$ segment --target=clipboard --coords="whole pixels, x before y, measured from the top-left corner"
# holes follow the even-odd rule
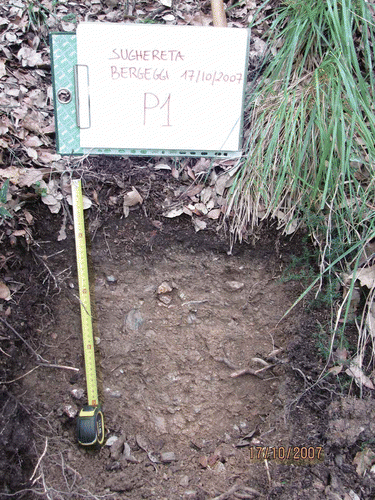
[[[50,33],[50,40],[57,152],[62,155],[93,155],[178,156],[228,158],[241,156],[243,117],[250,30],[206,27],[87,22],[79,24],[76,33]]]

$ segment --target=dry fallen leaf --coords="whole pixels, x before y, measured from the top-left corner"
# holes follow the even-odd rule
[[[34,135],[29,135],[25,140],[23,144],[25,145],[23,146],[35,148],[36,147],[40,147],[43,143],[40,138]]]
[[[173,21],[175,20],[175,16],[172,14],[165,14],[167,15],[163,16],[163,20],[165,20],[167,22]]]
[[[373,302],[368,309],[368,310],[366,318],[366,325],[369,332],[373,340],[374,338],[375,340],[375,305]]]
[[[132,187],[132,190],[125,194],[123,203],[124,207],[129,207],[137,205],[138,203],[142,204],[143,200],[142,196],[140,194],[136,189],[137,188]]]
[[[83,208],[84,210],[88,209],[92,206],[92,202],[87,196],[83,195],[82,197],[83,203]],[[66,199],[69,205],[72,205],[72,197],[71,195],[67,195]]]
[[[6,69],[5,65],[6,59],[0,59],[0,78],[1,78],[6,75]]]
[[[375,266],[370,266],[370,267],[359,269],[357,272],[356,277],[360,282],[362,286],[366,286],[370,289],[372,289],[375,285]]]
[[[207,215],[208,218],[215,220],[219,218],[221,214],[221,209],[212,209]]]
[[[358,385],[362,386],[362,385],[370,389],[375,389],[374,385],[373,384],[369,378],[365,375],[360,367],[360,359],[356,356],[350,363],[349,368],[344,372],[349,376],[353,377]]]
[[[196,232],[206,229],[207,225],[208,224],[204,221],[200,219],[196,218],[193,219],[193,224]]]
[[[168,218],[172,218],[180,216],[184,211],[182,207],[178,208],[176,208],[172,209],[164,214],[164,216]]]
[[[334,375],[338,375],[342,370],[343,369],[343,365],[338,365],[331,367],[328,371],[328,373],[330,373]]]
[[[45,164],[49,164],[55,161],[57,161],[61,159],[61,157],[59,154],[51,153],[47,151],[39,150],[38,153],[38,157],[41,162]]]
[[[375,462],[375,453],[370,448],[366,447],[361,451],[357,453],[353,461],[353,464],[356,465],[356,471],[358,475],[363,476],[365,473],[367,469],[371,468],[372,464],[374,464]]]
[[[28,224],[32,224],[33,220],[34,219],[32,215],[29,211],[25,210],[23,210],[24,215],[26,220]]]
[[[0,282],[0,299],[2,299],[8,301],[11,299],[11,294],[9,288],[2,282]]]
[[[17,58],[21,61],[22,67],[27,67],[25,66],[32,67],[39,66],[43,64],[41,53],[40,53],[30,47],[24,46],[18,51],[17,56]]]
[[[218,195],[222,196],[224,192],[227,187],[230,187],[234,181],[228,173],[219,176],[216,181],[215,186],[215,190]]]

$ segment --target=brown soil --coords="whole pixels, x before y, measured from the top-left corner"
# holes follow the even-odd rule
[[[100,395],[105,418],[107,439],[116,436],[118,441],[95,452],[77,446],[74,415],[85,402],[73,390],[85,390],[73,228],[68,222],[66,241],[55,241],[62,221],[40,204],[28,207],[35,219],[34,242],[28,249],[21,239],[10,249],[0,277],[15,291],[11,302],[3,306],[1,329],[1,380],[11,382],[2,385],[0,423],[1,464],[0,498],[23,498],[70,499],[87,498],[192,500],[254,498],[283,499],[357,498],[369,499],[375,496],[373,475],[358,476],[352,460],[364,444],[372,441],[373,400],[345,399],[333,376],[311,387],[323,368],[316,337],[329,316],[323,311],[310,310],[306,301],[279,324],[279,320],[303,290],[303,283],[297,280],[284,282],[281,278],[291,255],[303,254],[300,236],[287,240],[270,227],[261,229],[254,244],[236,245],[231,253],[225,236],[212,230],[195,232],[189,218],[163,219],[151,199],[159,197],[166,186],[154,184],[148,201],[143,208],[134,208],[127,219],[121,216],[119,209],[104,202],[119,189],[108,177],[89,181],[86,188],[100,190],[99,206],[88,213],[89,258]],[[79,368],[79,373],[68,369],[42,366],[33,351],[55,365]],[[147,176],[143,171],[134,184],[142,191]],[[258,452],[273,447],[266,462]],[[11,326],[29,345],[15,336]],[[292,452],[288,461],[283,455]],[[311,457],[301,460],[306,452]]]

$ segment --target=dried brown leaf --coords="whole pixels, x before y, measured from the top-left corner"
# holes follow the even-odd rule
[[[39,137],[34,135],[29,135],[25,140],[23,144],[24,144],[24,146],[33,148],[38,147],[40,147],[43,143]]]
[[[369,378],[365,375],[360,367],[360,361],[358,357],[355,357],[350,363],[349,368],[344,372],[349,376],[353,377],[358,385],[362,386],[362,385],[370,389],[375,389],[374,385],[373,384]]]
[[[330,373],[334,375],[338,375],[342,371],[343,367],[343,365],[338,365],[331,367],[328,371],[328,373]]]
[[[370,448],[366,447],[362,451],[358,452],[353,460],[353,464],[356,465],[356,471],[358,475],[363,476],[365,473],[367,469],[371,468],[372,464],[374,464],[375,462],[375,453]]]
[[[191,198],[192,198],[201,192],[204,187],[204,185],[202,184],[197,184],[187,189],[185,193],[183,193]]]
[[[1,78],[6,75],[6,69],[5,65],[6,59],[0,59],[0,78]]]
[[[41,53],[30,47],[24,46],[23,45],[19,51],[18,50],[17,57],[21,62],[22,67],[30,67],[41,66],[43,63]]]
[[[45,174],[45,170],[44,168],[38,169],[32,168],[29,168],[25,169],[21,169],[20,175],[17,184],[21,187],[29,187],[39,182],[43,179],[43,175]]]
[[[31,224],[33,222],[33,218],[32,214],[28,211],[27,210],[23,210],[24,215],[26,220],[28,224]]]
[[[137,188],[132,187],[132,190],[128,192],[124,195],[124,199],[123,203],[124,207],[129,207],[134,206],[138,204],[142,204],[143,200],[142,196],[140,194],[136,189]]]
[[[0,299],[2,299],[8,301],[11,299],[11,294],[9,288],[2,282],[0,282]]]
[[[215,220],[219,218],[221,214],[221,209],[217,208],[218,209],[214,209],[208,212],[207,217],[211,219]]]
[[[201,191],[200,196],[200,198],[202,202],[202,203],[207,204],[208,200],[209,201],[213,194],[213,189],[210,187],[206,187]]]
[[[174,208],[165,213],[164,216],[168,218],[172,218],[180,216],[184,211],[183,207],[177,207],[179,208]]]
[[[216,181],[215,186],[215,190],[218,195],[221,196],[223,195],[226,188],[230,186],[233,182],[234,181],[228,173],[219,176]]]
[[[35,160],[38,158],[38,154],[36,150],[30,147],[28,147],[27,149],[26,147],[26,152],[29,157]]]
[[[194,218],[193,220],[193,224],[196,232],[206,229],[207,225],[207,223],[201,219],[197,218]]]
[[[61,156],[58,154],[52,153],[48,151],[40,150],[38,150],[38,157],[41,162],[45,164],[49,164],[59,160],[61,159]]]
[[[195,214],[196,212],[199,216],[201,214],[206,215],[208,211],[206,205],[203,203],[196,203],[195,206]]]

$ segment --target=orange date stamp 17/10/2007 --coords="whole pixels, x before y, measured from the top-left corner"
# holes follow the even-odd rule
[[[255,463],[263,462],[265,460],[272,461],[279,464],[290,465],[292,464],[297,465],[308,465],[320,463],[324,462],[324,452],[323,447],[319,446],[250,446],[249,453],[250,462]]]

